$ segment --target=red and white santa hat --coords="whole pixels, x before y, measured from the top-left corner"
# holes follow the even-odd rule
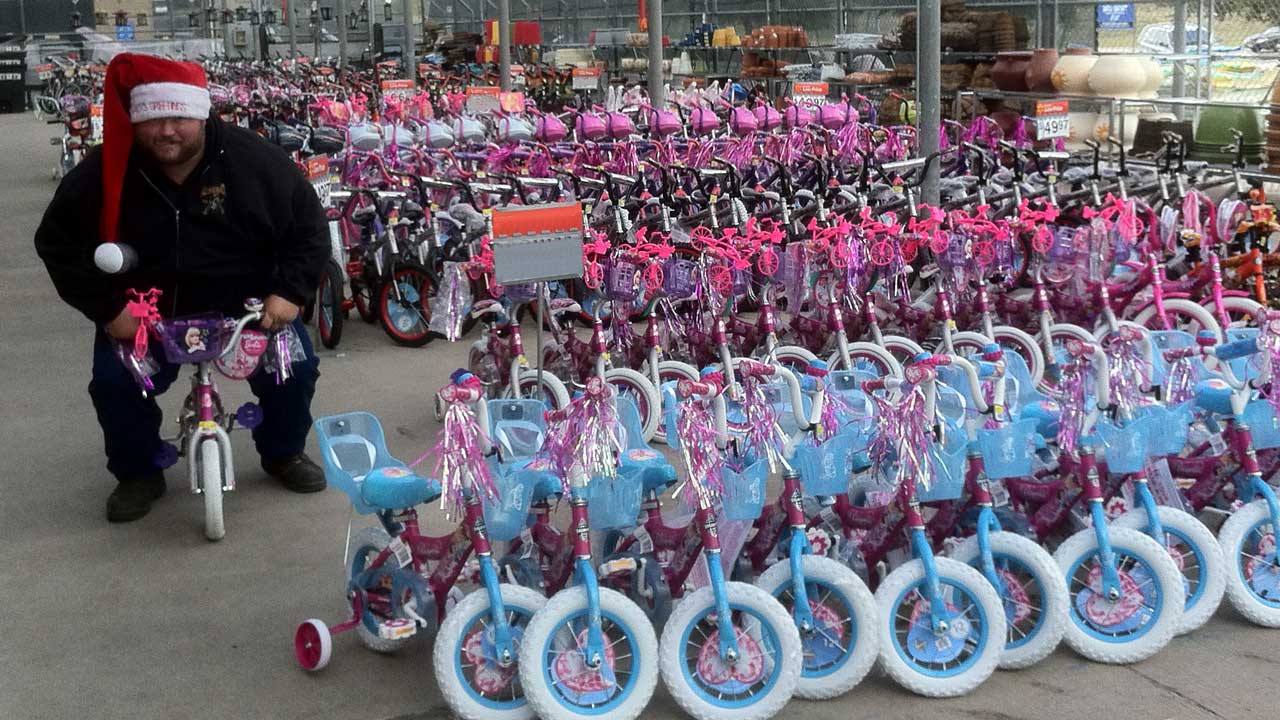
[[[114,243],[118,235],[120,195],[134,138],[133,124],[163,118],[208,119],[211,103],[204,69],[198,64],[133,53],[120,53],[112,59],[107,70],[104,87],[103,120],[103,203],[100,218],[101,241]]]

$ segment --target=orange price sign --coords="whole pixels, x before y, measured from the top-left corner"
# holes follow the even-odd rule
[[[793,84],[792,101],[797,104],[810,105],[817,105],[826,101],[829,93],[829,85],[825,82],[797,82]]]
[[[1069,109],[1069,103],[1065,100],[1041,100],[1036,102],[1035,109],[1035,117],[1036,139],[1041,140],[1066,137],[1070,134]]]

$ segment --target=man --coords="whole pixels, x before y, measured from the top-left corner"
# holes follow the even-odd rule
[[[144,396],[113,351],[110,338],[131,343],[139,322],[125,309],[126,289],[160,288],[160,315],[173,317],[213,311],[239,317],[246,297],[264,298],[262,328],[272,332],[293,325],[306,348],[307,359],[295,363],[290,381],[278,386],[270,373],[260,372],[248,381],[263,411],[263,422],[252,432],[265,471],[297,493],[324,489],[324,472],[303,454],[318,366],[298,310],[314,292],[329,251],[327,225],[318,198],[287,155],[248,130],[223,124],[212,115],[204,70],[198,65],[133,54],[120,54],[109,64],[104,91],[104,141],[100,152],[92,152],[62,181],[36,233],[35,245],[60,296],[97,325],[90,393],[104,437],[108,469],[120,483],[106,503],[109,522],[129,522],[143,517],[166,488],[157,462],[161,413],[153,398]],[[181,367],[162,363],[153,395],[161,393],[176,378]]]

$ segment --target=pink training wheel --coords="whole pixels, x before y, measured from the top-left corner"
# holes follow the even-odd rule
[[[318,671],[327,666],[331,657],[332,647],[332,640],[330,632],[327,626],[323,621],[316,619],[310,619],[300,624],[295,634],[295,653],[299,663],[305,670],[313,672]]]
[[[647,291],[651,292],[655,292],[662,288],[665,278],[664,272],[661,264],[655,263],[651,263],[645,269],[642,275],[643,283]]]
[[[1052,246],[1054,239],[1052,232],[1044,225],[1040,225],[1037,229],[1032,238],[1031,243],[1033,250],[1039,253],[1046,253]]]
[[[769,276],[776,274],[780,266],[780,262],[778,254],[771,248],[763,248],[757,259],[757,269],[763,274]]]
[[[893,261],[895,254],[895,249],[894,244],[886,240],[879,240],[872,245],[869,251],[870,260],[874,265],[881,266],[887,266]]]

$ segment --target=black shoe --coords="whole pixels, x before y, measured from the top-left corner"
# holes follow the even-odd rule
[[[267,473],[278,480],[288,489],[297,493],[309,493],[321,491],[327,488],[323,470],[304,454],[300,453],[293,456],[278,460],[270,460],[263,459],[262,466]]]
[[[158,472],[153,475],[123,480],[109,497],[107,503],[107,518],[110,523],[121,523],[135,521],[145,516],[150,510],[153,503],[165,493],[166,486],[163,474]]]

